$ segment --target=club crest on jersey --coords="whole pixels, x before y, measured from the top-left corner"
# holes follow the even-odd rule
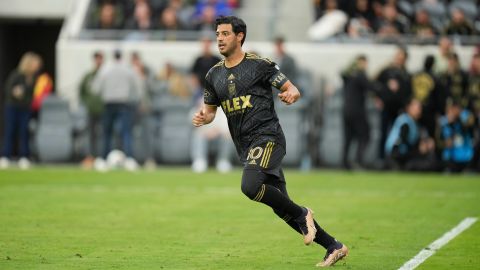
[[[232,74],[230,74],[227,80],[228,80],[228,91],[230,96],[234,96],[236,92],[236,87],[234,82],[235,78],[236,77]]]
[[[228,86],[228,91],[230,96],[234,96],[236,92],[236,88],[234,83],[229,83]]]

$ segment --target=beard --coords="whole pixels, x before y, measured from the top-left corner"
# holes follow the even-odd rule
[[[224,45],[224,50],[222,51],[219,49],[220,54],[224,56],[224,57],[228,57],[234,53],[236,49],[236,43],[231,43],[231,45],[230,46]]]

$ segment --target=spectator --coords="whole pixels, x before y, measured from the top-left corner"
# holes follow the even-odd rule
[[[435,74],[440,75],[446,72],[448,67],[448,59],[450,54],[454,53],[452,41],[448,38],[448,37],[444,36],[439,39],[438,48],[439,48],[438,52],[435,56]]]
[[[408,54],[405,48],[399,47],[396,52],[393,60],[391,64],[380,72],[376,80],[378,84],[377,94],[379,98],[378,103],[381,110],[381,134],[379,152],[380,158],[383,159],[385,151],[384,152],[385,141],[391,127],[399,112],[405,105],[411,94],[411,79],[410,75],[406,69],[406,63],[408,56]]]
[[[477,119],[480,119],[480,52],[474,55],[472,59],[472,63],[471,68],[469,79],[468,97],[469,103],[469,108],[475,115]]]
[[[97,169],[102,170],[108,169],[105,163],[105,159],[112,149],[112,138],[114,131],[114,127],[119,121],[122,144],[122,149],[127,158],[124,165],[127,170],[135,170],[139,167],[133,156],[133,139],[132,135],[133,125],[133,118],[135,110],[135,104],[139,101],[140,95],[133,71],[128,67],[122,63],[122,55],[120,51],[115,51],[114,56],[114,62],[100,71],[95,78],[94,83],[94,88],[100,95],[105,105],[105,110],[103,115],[104,143],[103,159],[98,159],[95,161]]]
[[[468,73],[461,69],[458,56],[455,52],[449,56],[448,61],[448,68],[441,78],[445,88],[446,92],[442,100],[442,108],[445,108],[447,99],[452,99],[455,103],[460,103],[463,108],[466,108],[468,104],[468,97],[467,93],[468,89]]]
[[[100,6],[98,13],[98,18],[94,28],[101,29],[121,29],[123,25],[122,20],[122,16],[120,16],[119,11],[114,4],[107,2]]]
[[[153,98],[153,92],[154,76],[151,70],[142,60],[138,52],[133,52],[130,59],[137,83],[137,87],[140,91],[140,100],[137,113],[139,118],[139,121],[142,127],[142,140],[145,158],[144,167],[148,169],[156,169],[156,163],[154,159],[154,154],[152,146],[154,142],[153,133],[154,135],[154,119],[152,119],[152,106],[151,101]]]
[[[193,79],[193,84],[195,91],[196,95],[203,96],[203,91],[206,82],[205,77],[211,67],[220,62],[220,58],[212,54],[211,47],[211,40],[208,38],[204,38],[201,40],[202,46],[202,54],[196,58],[192,67],[190,71],[192,75]]]
[[[313,0],[314,11],[315,13],[314,19],[317,20],[321,17],[326,14],[326,11],[328,8],[329,3],[327,1],[319,0]],[[337,8],[343,11],[349,16],[351,16],[353,12],[353,5],[351,1],[347,0],[335,0]]]
[[[275,40],[275,54],[273,58],[275,63],[277,63],[282,71],[293,83],[297,83],[298,76],[298,72],[295,59],[289,54],[287,53],[285,49],[284,44],[285,41],[283,37],[277,37]]]
[[[433,139],[429,138],[422,138],[420,129],[417,122],[422,113],[422,106],[420,102],[414,99],[413,99],[406,105],[406,112],[397,117],[386,141],[385,148],[386,154],[391,166],[400,169],[421,171],[433,169],[435,167],[434,160],[434,149],[435,145]]]
[[[374,27],[378,35],[382,37],[394,37],[407,32],[406,30],[408,25],[408,21],[403,15],[399,14],[395,5],[391,4],[386,4],[383,8],[383,18],[380,19]]]
[[[200,127],[199,129],[195,129],[192,136],[192,146],[191,150],[192,160],[192,171],[199,173],[205,172],[208,167],[208,155],[209,145],[213,142],[217,141],[216,166],[217,170],[223,173],[230,171],[232,167],[230,160],[232,151],[233,150],[229,131],[227,119],[222,110],[217,110],[215,120],[209,125]],[[200,106],[205,106],[203,103],[203,96],[199,96],[196,102],[196,112]]]
[[[186,29],[190,29],[192,24],[191,20],[194,12],[194,8],[192,5],[192,1],[188,2],[188,5],[183,5],[188,1],[180,0],[169,0],[168,3],[168,7],[173,8],[175,11],[177,15],[178,20],[179,20],[181,25],[183,25]]]
[[[367,120],[366,97],[367,92],[370,88],[370,83],[367,77],[366,72],[368,62],[366,57],[362,55],[356,58],[352,66],[342,73],[342,75],[344,82],[344,98],[343,115],[344,133],[343,166],[347,169],[352,168],[348,159],[350,146],[353,140],[357,140],[357,146],[356,161],[360,167],[365,167],[363,156],[369,140],[369,125]]]
[[[148,30],[153,29],[154,25],[152,15],[151,8],[147,2],[143,1],[138,1],[135,5],[133,17],[128,20],[126,24],[126,28],[128,29],[141,30]]]
[[[474,131],[474,142],[475,152],[472,162],[472,166],[480,171],[480,52],[477,52],[473,57],[471,65],[471,70],[469,80],[468,98],[470,102],[469,107],[473,114],[476,119],[476,127]]]
[[[434,38],[437,33],[436,33],[435,29],[430,21],[430,19],[429,15],[426,10],[422,9],[420,9],[416,11],[415,16],[415,20],[410,29],[411,34],[412,34],[419,38],[424,39],[430,39]]]
[[[344,28],[347,22],[348,18],[345,12],[338,9],[337,0],[326,0],[326,6],[324,14],[309,28],[307,34],[311,40],[324,40],[329,38],[339,33],[344,32]]]
[[[47,72],[43,72],[42,69],[43,65],[43,61],[40,56],[39,61],[40,61],[38,75],[36,79],[34,89],[31,110],[32,108],[32,119],[37,119],[39,111],[45,98],[53,92],[53,86],[54,86],[52,78]]]
[[[29,132],[28,128],[31,115],[31,106],[36,76],[41,66],[41,60],[40,56],[32,52],[27,52],[22,57],[17,68],[10,73],[5,84],[5,125],[4,129],[3,146],[0,161],[0,169],[4,169],[10,167],[10,160],[13,154],[15,141],[17,137],[19,142],[18,153],[19,159],[18,164],[21,169],[28,169],[30,165],[29,157],[30,153],[29,148]]]
[[[171,7],[166,7],[161,14],[159,23],[158,28],[158,29],[163,30],[169,30],[173,31],[180,30],[184,30],[186,26],[182,25],[182,24],[177,16],[176,10]]]
[[[442,111],[441,106],[441,98],[444,92],[438,78],[434,75],[433,70],[435,59],[432,55],[426,55],[424,62],[424,69],[412,75],[412,96],[422,104],[422,115],[419,120],[420,124],[427,129],[428,135],[433,138],[435,136],[437,115]]]
[[[451,15],[451,20],[449,24],[447,26],[444,31],[446,35],[456,35],[467,36],[474,35],[475,33],[475,29],[471,23],[465,18],[465,14],[464,13],[461,9],[456,8],[452,10]]]
[[[191,151],[192,161],[192,170],[199,173],[205,171],[208,166],[208,152],[210,143],[217,141],[217,159],[216,166],[218,171],[225,172],[231,170],[232,166],[230,162],[232,149],[226,116],[221,110],[217,110],[217,115],[218,119],[213,122],[211,126],[204,126],[199,129],[195,129],[192,138],[192,147]],[[211,40],[205,37],[202,41],[202,54],[195,60],[191,69],[191,73],[193,78],[195,91],[193,102],[197,111],[200,106],[203,106],[203,91],[206,82],[205,77],[210,69],[222,59],[212,54],[211,47]]]
[[[348,34],[351,38],[355,38],[367,36],[373,33],[371,25],[371,20],[372,22],[374,16],[372,11],[369,6],[369,0],[355,0],[355,7],[354,11],[351,16],[349,21],[347,30]]]
[[[214,14],[216,14],[216,16],[225,16],[232,15],[232,11],[227,2],[228,1],[220,0],[199,0],[197,3],[195,8],[194,19],[198,19],[201,18],[205,8],[213,8],[214,10]]]
[[[380,25],[381,21],[384,17],[384,8],[382,2],[382,0],[372,0],[372,9],[373,15],[370,20],[370,24],[372,28],[376,33],[377,29],[378,31],[377,26]]]
[[[210,5],[206,5],[202,10],[202,12],[194,21],[194,29],[198,31],[204,31],[206,32],[211,31],[213,25],[217,16],[217,14],[214,6]]]
[[[192,98],[192,93],[188,84],[183,74],[176,70],[174,66],[170,62],[166,62],[164,69],[157,75],[157,78],[160,82],[161,91],[166,93],[172,96],[177,97],[184,99]]]
[[[79,87],[80,101],[86,106],[88,113],[89,149],[88,150],[87,155],[82,162],[82,167],[89,169],[93,168],[94,160],[95,157],[99,156],[97,152],[98,147],[97,143],[97,139],[101,122],[101,118],[103,111],[103,103],[100,96],[93,91],[92,84],[94,79],[101,67],[104,59],[102,52],[95,52],[93,56],[94,64],[93,69],[87,72],[84,76]]]
[[[442,160],[447,168],[448,169],[453,172],[461,172],[469,163],[473,157],[473,134],[474,116],[467,110],[463,109],[461,104],[454,100],[449,100],[447,103],[446,114],[440,118],[440,124],[439,141],[442,151]]]

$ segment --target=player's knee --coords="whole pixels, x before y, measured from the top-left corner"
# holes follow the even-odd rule
[[[263,197],[263,195],[265,187],[263,187],[263,193],[262,190],[262,185],[265,179],[265,174],[262,172],[257,170],[253,170],[245,169],[243,173],[242,180],[241,190],[246,196],[252,200],[260,201],[261,197]]]
[[[242,191],[249,199],[254,200],[257,196],[260,189],[261,185],[253,184],[254,183],[243,182],[241,186],[241,189]]]

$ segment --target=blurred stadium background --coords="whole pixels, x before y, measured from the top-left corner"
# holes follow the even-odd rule
[[[36,162],[80,162],[89,152],[89,140],[88,109],[79,97],[82,79],[93,67],[92,55],[96,52],[102,53],[107,64],[112,61],[115,49],[122,51],[127,64],[132,53],[138,53],[142,67],[148,68],[149,75],[143,74],[142,98],[149,100],[147,113],[137,113],[133,131],[133,157],[141,164],[151,157],[156,163],[185,164],[191,163],[189,112],[197,90],[189,78],[195,58],[203,53],[200,40],[212,36],[210,20],[219,14],[235,14],[245,19],[249,28],[245,49],[276,60],[280,59],[274,40],[279,36],[285,40],[284,50],[296,61],[296,71],[293,80],[305,95],[302,102],[289,108],[279,105],[278,110],[288,141],[286,165],[299,166],[306,169],[318,166],[342,167],[343,140],[343,87],[342,76],[357,56],[364,55],[368,60],[367,74],[373,84],[379,73],[392,62],[399,45],[407,49],[406,71],[412,75],[422,70],[425,57],[430,54],[436,57],[438,69],[435,73],[439,81],[448,80],[447,68],[438,44],[443,34],[450,34],[451,52],[457,53],[462,70],[471,80],[462,84],[461,98],[475,100],[479,98],[473,89],[478,86],[478,72],[471,67],[478,42],[479,23],[478,1],[210,1],[87,1],[2,1],[0,15],[1,49],[0,81],[5,82],[10,72],[16,68],[22,55],[28,51],[37,52],[43,59],[43,70],[53,79],[51,92],[60,99],[45,103],[42,111],[30,124],[31,158]],[[382,168],[383,155],[379,155],[380,150],[382,109],[374,104],[378,93],[372,90],[367,95],[366,106],[370,141],[365,151],[365,168]],[[174,85],[161,74],[171,66],[183,80],[183,86]],[[457,9],[463,12],[466,25],[450,27],[452,15]],[[415,31],[420,27],[415,16],[420,11],[427,11],[427,23],[421,25],[425,31]],[[478,142],[478,125],[476,121],[471,133],[473,148]],[[99,138],[96,148],[103,149],[102,127],[94,135]],[[449,95],[454,86],[447,82],[442,91]],[[445,112],[444,108],[436,108],[434,122]],[[355,30],[355,20],[365,20],[363,28]],[[137,23],[145,17],[148,22],[144,27]],[[441,139],[429,134],[438,144],[442,144]],[[366,11],[359,10],[362,2],[366,3]],[[168,24],[168,14],[172,14],[172,23]],[[437,154],[440,158],[442,149],[437,148]],[[1,105],[5,107],[5,94]],[[213,42],[210,49],[216,52]],[[146,117],[148,125],[142,124]]]
[[[355,0],[299,0],[0,0],[0,147],[2,154],[0,177],[0,269],[226,269],[309,269],[324,255],[317,250],[271,243],[292,243],[299,240],[262,207],[253,207],[239,190],[240,166],[229,142],[223,145],[220,127],[198,134],[190,124],[192,110],[198,106],[201,89],[194,62],[208,48],[216,55],[215,37],[211,27],[212,19],[221,14],[233,14],[245,19],[248,28],[245,50],[281,62],[284,57],[277,41],[283,40],[283,49],[295,62],[295,70],[289,75],[304,95],[300,103],[288,107],[280,104],[276,107],[287,141],[286,167],[290,194],[302,202],[310,202],[327,228],[352,246],[350,262],[341,269],[396,269],[467,216],[479,216],[480,185],[478,180],[480,145],[480,3],[475,0]],[[82,98],[82,89],[90,90],[95,55],[103,54],[102,68],[114,64],[114,52],[122,52],[124,64],[132,69],[140,95],[132,100],[133,111],[131,156],[118,151],[108,157],[104,151],[104,132],[100,113],[93,126],[88,100]],[[7,82],[27,52],[42,59],[42,64],[32,78],[34,95],[24,104],[32,116],[28,122],[28,155],[22,155],[22,138],[18,133],[6,140],[13,89]],[[419,122],[422,129],[406,154],[399,159],[384,155],[382,137],[388,135],[395,117],[401,115],[410,97],[420,99],[423,110],[433,117]],[[428,260],[422,269],[478,269],[479,225],[475,226]],[[361,149],[362,161],[353,150],[344,155],[346,101],[363,110],[368,123],[354,131],[368,136],[368,144]],[[359,55],[369,60],[366,70],[367,88],[355,85]],[[426,81],[421,81],[426,59],[430,54],[436,62]],[[227,174],[205,171],[205,164],[194,162],[205,148],[207,164]],[[124,149],[121,133],[116,123],[112,149]],[[401,50],[409,51],[404,67],[395,63]],[[448,109],[453,103],[461,107],[456,116],[450,118]],[[271,234],[251,239],[266,224]],[[357,101],[344,93],[353,89],[361,92]],[[398,170],[434,171],[423,175]],[[213,145],[205,146],[204,139],[214,136]],[[220,157],[233,164],[233,168],[217,161]],[[351,149],[359,149],[360,134]],[[187,232],[179,236],[179,229]]]

